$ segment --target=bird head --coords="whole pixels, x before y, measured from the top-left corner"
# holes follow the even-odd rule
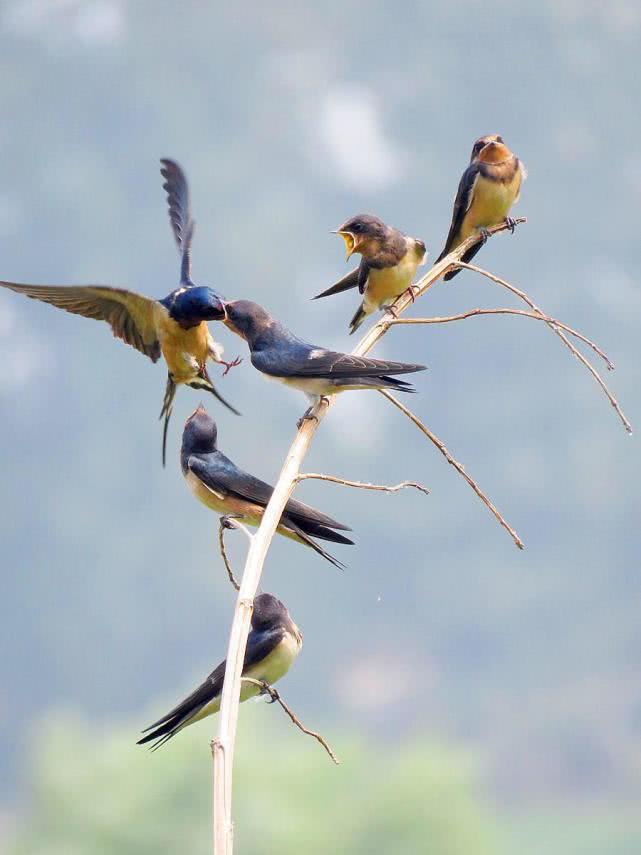
[[[267,630],[279,625],[284,626],[302,642],[302,634],[291,618],[287,608],[280,600],[273,595],[268,593],[261,593],[256,596],[253,603],[253,611],[251,621],[252,627],[256,630]]]
[[[209,286],[194,286],[181,289],[176,293],[171,303],[170,312],[171,317],[183,326],[187,327],[196,325],[203,321],[223,320],[225,316],[224,306],[220,295]]]
[[[344,240],[347,252],[347,261],[356,251],[365,257],[377,250],[385,236],[388,228],[378,217],[367,214],[362,214],[350,218],[332,233],[340,235]]]
[[[187,455],[196,454],[206,454],[216,451],[217,433],[217,425],[201,404],[186,421],[182,439],[182,453]]]
[[[513,156],[511,151],[504,142],[502,137],[497,134],[482,136],[475,141],[472,151],[470,162],[479,161],[485,163],[499,163],[508,160]]]
[[[251,344],[265,329],[273,324],[273,318],[261,305],[247,300],[238,300],[224,303],[225,313],[224,325]]]

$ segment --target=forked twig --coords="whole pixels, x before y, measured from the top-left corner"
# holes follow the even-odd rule
[[[379,389],[378,391],[411,420],[438,449],[446,459],[460,474],[492,513],[503,528],[508,532],[519,549],[524,549],[524,544],[516,532],[507,522],[495,506],[474,481],[465,471],[464,466],[452,456],[442,441],[426,427],[423,422],[388,391]]]
[[[268,694],[271,698],[271,703],[278,702],[289,717],[293,724],[297,726],[302,732],[316,739],[323,747],[331,759],[337,765],[341,764],[334,752],[323,737],[318,733],[306,728],[281,697],[280,693],[267,682],[242,676],[241,680],[261,687],[261,694]]]
[[[482,315],[502,315],[507,314],[524,316],[545,322],[548,326],[552,324],[574,336],[588,346],[605,361],[608,370],[614,370],[615,366],[604,351],[594,342],[578,331],[557,319],[545,315],[537,311],[529,311],[504,307],[499,308],[476,308],[465,312],[450,316],[423,318],[407,318],[391,319],[388,325],[439,324],[452,322]]]
[[[313,479],[326,481],[346,486],[374,491],[381,491],[390,493],[394,493],[402,489],[410,487],[414,488],[422,492],[426,495],[430,495],[430,490],[424,486],[414,481],[404,481],[394,486],[380,485],[343,479],[336,476],[332,476],[318,473],[303,473],[296,476],[295,481],[297,483],[306,479]]]
[[[561,328],[551,320],[545,321],[570,350],[577,359],[588,369],[606,396],[619,417],[626,431],[631,435],[632,427],[618,403],[597,371],[569,340]],[[455,266],[462,269],[468,269],[482,275],[505,288],[525,302],[535,311],[542,315],[545,315],[526,293],[505,280],[477,266],[459,261]]]
[[[220,516],[218,536],[220,552],[230,581],[236,591],[240,591],[240,584],[236,579],[229,559],[226,550],[224,540],[224,531],[231,529],[242,530],[250,541],[250,544],[253,536],[243,524],[236,518],[232,515]]]

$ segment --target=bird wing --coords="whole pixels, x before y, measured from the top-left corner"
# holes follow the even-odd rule
[[[80,286],[34,285],[0,281],[0,286],[75,314],[94,319],[108,321],[114,335],[143,353],[155,362],[159,359],[161,352],[154,319],[154,309],[156,301],[130,291],[107,286],[89,285]]]
[[[477,164],[471,163],[462,175],[458,188],[454,204],[451,224],[444,248],[439,257],[436,259],[435,264],[441,261],[451,251],[456,240],[464,218],[472,203],[473,199],[476,182],[479,174],[479,169]]]
[[[167,199],[169,207],[169,216],[177,246],[182,255],[181,276],[181,282],[185,284],[191,284],[191,249],[194,227],[194,222],[191,216],[189,190],[186,177],[181,167],[174,161],[170,159],[161,159],[161,174],[165,180],[163,187],[167,194]]]
[[[194,691],[158,720],[144,729],[143,734],[158,727],[160,732],[152,733],[140,740],[138,744],[142,744],[162,736],[171,737],[179,726],[187,721],[221,693],[223,684],[226,663],[226,659],[216,667],[211,673]],[[266,631],[257,631],[252,629],[249,634],[244,658],[243,673],[266,658],[269,654],[282,640],[285,632],[284,627],[280,626]]]
[[[350,354],[345,354],[307,345],[304,349],[299,346],[295,351],[281,353],[276,347],[252,353],[251,358],[252,364],[259,370],[269,375],[281,377],[291,377],[335,379],[412,373],[423,369],[427,366],[360,357]]]
[[[317,299],[344,292],[353,288],[360,287],[361,277],[361,270],[365,261],[363,259],[358,267],[351,271],[329,288],[311,299]]]
[[[222,496],[231,495],[245,500],[251,503],[265,507],[269,501],[273,492],[273,487],[238,468],[228,457],[219,452],[206,458],[193,455],[188,458],[187,465],[194,475],[212,491]],[[349,531],[351,529],[310,506],[296,500],[290,499],[283,510],[283,520],[290,518],[303,525],[307,523],[317,526],[326,527]]]

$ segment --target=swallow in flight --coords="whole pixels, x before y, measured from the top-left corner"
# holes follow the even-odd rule
[[[427,250],[423,241],[408,236],[383,222],[377,217],[365,214],[352,217],[334,232],[343,238],[347,251],[347,260],[355,253],[362,255],[359,267],[349,273],[333,286],[312,299],[317,299],[339,293],[357,287],[363,299],[350,324],[350,334],[354,333],[370,314],[393,303],[400,295],[407,291],[412,295],[411,284],[418,266],[424,262]]]
[[[374,389],[389,389],[406,392],[415,391],[410,384],[393,376],[425,370],[427,366],[374,359],[336,352],[306,342],[297,337],[258,304],[244,300],[225,302],[225,325],[245,340],[249,347],[252,365],[269,379],[273,379],[304,392],[311,405],[303,419],[308,418],[313,407],[320,399],[347,390]]]
[[[504,221],[514,230],[514,221],[508,216],[512,206],[518,200],[522,182],[528,176],[524,165],[508,148],[499,134],[480,137],[474,144],[469,165],[462,176],[455,199],[451,224],[444,249],[435,263],[439,262],[474,232],[480,232],[483,239],[463,256],[462,261],[467,263],[476,255],[487,238],[487,229]],[[461,271],[455,268],[444,276],[445,282],[450,280]]]
[[[194,495],[205,505],[220,514],[240,519],[252,526],[258,526],[273,492],[273,487],[240,469],[217,448],[217,425],[201,405],[186,422],[183,434],[181,453],[181,468],[186,481]],[[334,530],[351,531],[349,527],[303,503],[290,498],[284,509],[277,531],[282,535],[310,547],[339,569],[345,567],[312,538],[316,538],[336,543],[353,545],[353,541]]]
[[[291,618],[285,605],[273,595],[263,592],[255,597],[243,667],[242,676],[272,685],[285,675],[300,652],[302,645],[302,634]],[[157,749],[185,727],[219,711],[226,663],[223,661],[196,690],[160,719],[142,732],[148,734],[140,739],[137,744],[154,743],[152,750]],[[262,688],[252,683],[243,681],[241,685],[240,702],[262,693]]]
[[[196,285],[191,279],[191,247],[194,225],[190,212],[188,186],[182,169],[173,161],[163,159],[161,173],[166,180],[164,187],[167,193],[170,218],[175,238],[182,255],[180,286],[162,300],[155,300],[128,290],[100,285],[63,286],[21,284],[0,280],[0,286],[75,314],[109,323],[114,336],[132,346],[155,362],[163,355],[168,369],[168,379],[160,418],[164,418],[162,457],[165,464],[167,431],[177,385],[183,384],[210,392],[233,413],[240,414],[219,393],[210,380],[206,366],[208,358],[226,366],[226,371],[239,361],[229,363],[222,361],[222,348],[211,338],[206,321],[224,319],[223,299],[210,287]]]

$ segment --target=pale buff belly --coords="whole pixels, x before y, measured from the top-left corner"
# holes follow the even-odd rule
[[[239,497],[224,493],[219,493],[206,486],[189,470],[185,477],[191,491],[205,506],[222,515],[230,515],[239,517],[247,524],[254,527],[259,527],[264,511],[264,507]],[[305,543],[298,535],[283,525],[279,525],[277,529],[278,533],[300,543]]]
[[[518,191],[518,184],[515,180],[509,184],[490,181],[479,175],[476,185],[472,204],[464,218],[461,230],[461,240],[465,239],[477,229],[490,227],[499,224],[507,217],[514,202]]]
[[[247,677],[273,685],[286,674],[302,647],[302,643],[288,633],[276,648],[260,662],[248,669],[243,676]],[[181,726],[184,727],[218,712],[220,708],[221,697],[218,695],[191,718]],[[259,694],[261,690],[257,685],[244,681],[241,684],[240,702],[243,702]]]
[[[198,326],[185,330],[172,320],[164,307],[158,304],[156,310],[156,323],[161,350],[167,364],[168,370],[176,384],[187,383],[195,379],[205,365],[210,352],[210,334],[206,323],[202,322]]]

